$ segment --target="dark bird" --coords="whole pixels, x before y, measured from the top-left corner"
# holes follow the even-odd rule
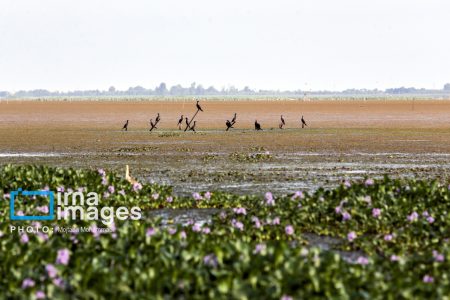
[[[191,125],[190,130],[196,132],[195,128],[196,124],[196,121],[194,121],[192,127]]]
[[[255,120],[255,130],[262,130],[261,125],[257,122],[259,121]]]
[[[203,112],[203,110],[199,104],[199,100],[197,100],[196,106],[198,110]]]
[[[233,128],[233,123],[228,120],[226,122],[227,129],[225,130],[227,131],[231,128]]]
[[[305,126],[308,126],[305,120],[304,119],[303,114],[302,116],[301,120],[302,126],[303,129]]]
[[[285,121],[282,115],[281,116],[280,118],[281,122],[279,125],[279,128],[282,129],[283,129],[283,128],[285,125]]]
[[[181,130],[181,126],[184,118],[182,114],[179,120],[178,119],[178,124],[177,125],[179,129],[180,130]]]
[[[190,127],[188,117],[185,117],[186,128],[185,131],[188,129],[190,129]]]
[[[129,122],[129,121],[128,119],[124,125],[123,124],[122,130],[123,130],[127,131]]]
[[[231,122],[233,125],[236,121],[237,114],[235,113],[234,112],[234,117],[232,118]]]
[[[155,122],[156,124],[159,123],[160,119],[160,115],[161,114],[157,113],[157,118],[156,116]]]

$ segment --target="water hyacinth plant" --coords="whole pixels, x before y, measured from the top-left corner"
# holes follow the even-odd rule
[[[132,185],[119,176],[106,170],[82,170],[29,166],[3,166],[0,175],[0,290],[4,298],[98,298],[147,299],[151,294],[153,298],[276,299],[322,298],[425,298],[429,299],[444,298],[450,294],[450,285],[446,274],[450,266],[449,258],[450,192],[447,186],[434,181],[384,179],[345,183],[332,190],[319,189],[312,194],[306,192],[275,196],[270,192],[259,195],[241,196],[218,191],[200,192],[196,196],[180,197],[173,193],[171,187],[154,184]],[[108,192],[110,197],[102,199],[99,205],[110,206],[139,206],[144,213],[141,220],[115,220],[108,231],[58,233],[10,232],[9,225],[25,225],[36,229],[43,226],[103,228],[103,223],[83,220],[27,221],[10,221],[8,213],[9,194],[18,188],[29,190],[62,190]],[[189,222],[184,223],[168,222],[147,212],[162,209],[216,209],[207,223]],[[324,249],[311,238],[331,238],[336,241]],[[33,206],[17,203],[16,211],[26,215],[33,212]],[[350,218],[344,217],[344,212],[350,214]]]

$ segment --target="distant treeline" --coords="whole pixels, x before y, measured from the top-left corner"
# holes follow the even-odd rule
[[[252,89],[247,86],[242,89],[232,87],[223,88],[219,90],[212,86],[206,88],[199,84],[193,83],[188,87],[184,87],[178,84],[168,88],[165,83],[162,83],[153,89],[149,88],[148,89],[141,86],[131,87],[126,90],[118,90],[112,86],[107,90],[78,90],[65,92],[57,91],[49,91],[44,89],[26,90],[22,90],[12,93],[5,91],[0,91],[0,98],[14,98],[37,97],[87,97],[116,96],[199,96],[230,95],[235,96],[244,95],[257,95],[265,96],[269,95],[278,96],[319,95],[375,95],[390,94],[394,95],[399,94],[446,94],[450,93],[450,83],[445,84],[443,89],[435,89],[437,90],[409,87],[390,88],[385,90],[373,89],[349,89],[342,91],[309,91],[295,90],[291,91],[271,90],[256,90]]]

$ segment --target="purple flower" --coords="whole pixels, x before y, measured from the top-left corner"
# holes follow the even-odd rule
[[[293,300],[293,297],[292,297],[288,295],[284,295],[279,299],[282,300]]]
[[[204,264],[211,267],[217,267],[218,263],[217,256],[216,258],[215,254],[207,254],[203,259]]]
[[[204,194],[204,198],[208,200],[211,198],[212,193],[208,191]]]
[[[393,239],[393,235],[391,234],[387,234],[384,236],[384,240],[387,241],[391,241]]]
[[[21,243],[26,244],[29,242],[29,238],[27,234],[25,233],[24,232],[21,236],[20,241]]]
[[[36,206],[36,210],[45,214],[48,214],[49,212],[48,206],[44,206],[46,205],[37,207]]]
[[[357,264],[363,265],[367,265],[369,262],[368,258],[361,256],[359,256],[356,262],[357,262]]]
[[[59,264],[66,265],[69,263],[70,253],[68,249],[59,249],[57,253],[56,263]]]
[[[427,276],[426,274],[423,278],[423,282],[426,283],[432,283],[434,282],[434,278],[431,276],[427,274]]]
[[[159,198],[159,194],[158,193],[154,193],[153,195],[152,193],[152,197],[155,201],[156,200]]]
[[[262,243],[258,244],[257,244],[253,252],[253,254],[259,254],[266,250],[266,244]]]
[[[272,222],[272,225],[279,225],[280,223],[280,218],[279,217],[275,217]]]
[[[106,171],[105,173],[104,169],[98,169],[98,173],[103,177],[106,175]]]
[[[221,220],[224,220],[227,216],[227,214],[223,211],[221,212],[220,212],[219,216]]]
[[[376,218],[380,217],[381,213],[381,209],[377,208],[373,208],[372,211],[372,215],[375,219]]]
[[[390,259],[392,262],[396,262],[400,260],[400,257],[396,255],[391,255]]]
[[[109,193],[111,193],[111,194],[115,192],[115,187],[112,185],[111,184],[108,188]]]
[[[52,280],[52,281],[54,285],[60,288],[64,287],[63,286],[63,282],[62,278],[58,277],[57,277]]]
[[[290,198],[293,200],[294,200],[298,198],[303,199],[304,197],[304,195],[302,191],[296,191],[292,197]]]
[[[122,188],[118,193],[121,195],[125,196],[125,192]]]
[[[203,229],[201,229],[201,225],[197,223],[192,226],[192,230],[195,232],[199,232]]]
[[[30,278],[25,278],[22,283],[22,289],[25,289],[29,287],[34,287],[35,285],[35,281]]]
[[[166,199],[166,202],[171,203],[173,202],[173,197],[172,196],[168,196]]]
[[[42,224],[40,222],[34,221],[32,222],[32,226],[33,226],[37,229],[42,228]]]
[[[43,291],[39,290],[40,291],[36,291],[35,295],[36,299],[45,299],[46,297],[45,293]]]
[[[57,187],[57,192],[64,192],[65,189],[64,186],[59,186],[61,187]]]
[[[204,198],[197,192],[196,192],[192,194],[193,198],[196,200],[201,200]]]
[[[442,254],[438,254],[435,258],[436,261],[439,262],[443,262],[445,260],[443,255]]]
[[[340,214],[342,209],[342,207],[341,206],[337,206],[336,208],[335,206],[335,210],[336,214]]]
[[[108,179],[107,181],[106,177],[102,177],[102,185],[107,185],[108,183]]]
[[[170,235],[174,235],[177,231],[177,229],[175,228],[170,227],[169,229],[168,227],[168,232]]]
[[[244,227],[243,223],[234,219],[233,218],[231,222],[233,227],[241,231],[245,228]]]
[[[57,270],[54,265],[50,264],[47,264],[45,268],[49,277],[51,278],[55,278],[57,274]]]
[[[366,185],[364,186],[372,186],[374,184],[374,180],[369,178],[370,179],[366,179],[364,184]]]
[[[417,212],[414,211],[414,212],[410,214],[407,218],[408,221],[411,222],[417,221],[419,216]]]
[[[235,208],[233,209],[234,213],[239,214],[246,215],[246,209],[241,207],[239,208]]]
[[[347,236],[348,241],[352,242],[353,240],[357,238],[357,236],[355,232],[353,231],[352,231],[348,233]]]
[[[146,231],[146,236],[149,237],[150,237],[156,234],[156,229],[154,228],[148,228]]]
[[[204,227],[202,230],[203,233],[205,234],[209,234],[211,231],[209,227]]]
[[[348,188],[352,187],[351,186],[351,185],[350,181],[346,180],[344,182],[344,186]]]
[[[428,217],[429,215],[428,211],[424,211],[422,214],[423,217]]]
[[[351,215],[347,212],[345,210],[342,214],[343,220],[344,221],[350,220],[351,219]]]
[[[187,235],[185,231],[181,231],[180,234],[180,238],[182,239],[186,239],[187,237]]]
[[[427,217],[428,224],[429,222],[430,224],[434,222],[436,220],[431,216]]]
[[[444,255],[435,250],[433,250],[433,257],[436,262],[443,262],[445,260]]]
[[[255,216],[252,217],[252,222],[256,223],[254,224],[255,228],[259,228],[261,227],[261,223],[259,219]]]
[[[103,194],[103,198],[105,198],[105,199],[109,197],[111,195],[107,192],[104,192]]]
[[[292,225],[287,225],[285,228],[285,233],[288,235],[292,235],[294,233],[294,229]]]
[[[271,192],[267,192],[265,195],[266,203],[269,206],[273,206],[275,205],[275,201]]]
[[[136,192],[142,189],[142,185],[140,183],[136,182],[133,184],[133,190]]]
[[[93,225],[90,227],[92,235],[97,239],[101,234],[102,233],[99,229],[95,223],[94,225]]]

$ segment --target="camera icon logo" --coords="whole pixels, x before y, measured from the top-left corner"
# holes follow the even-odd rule
[[[53,191],[24,191],[20,188],[16,189],[18,190],[10,192],[10,220],[33,221],[54,220],[54,195]],[[48,211],[49,211],[48,215],[35,215],[21,216],[15,215],[15,209],[14,205],[16,200],[17,200],[19,195],[27,197],[40,196],[47,197],[49,200]]]

